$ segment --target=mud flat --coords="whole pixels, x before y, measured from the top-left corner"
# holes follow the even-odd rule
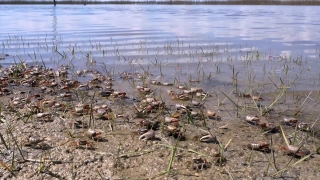
[[[319,149],[319,90],[299,90],[300,82],[287,78],[285,71],[273,76],[259,73],[255,75],[250,70],[260,66],[241,62],[230,63],[198,62],[196,63],[160,65],[162,64],[144,65],[133,63],[108,69],[94,63],[86,69],[77,69],[68,65],[60,65],[54,68],[45,67],[42,63],[28,64],[21,63],[1,68],[1,122],[0,126],[1,144],[1,171],[0,175],[2,179],[36,179],[40,178],[51,179],[158,179],[249,179],[253,178],[266,179],[316,179],[320,172]],[[312,87],[313,84],[310,80],[307,87]],[[302,73],[300,80],[307,78]]]

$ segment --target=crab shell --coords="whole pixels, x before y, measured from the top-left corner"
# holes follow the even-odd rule
[[[251,97],[253,99],[251,100],[258,101],[262,101],[264,99],[262,97],[255,95]]]
[[[52,115],[49,113],[37,113],[36,116],[38,118],[49,117]]]
[[[157,85],[161,85],[161,82],[155,80],[151,80],[151,82],[149,83]]]
[[[84,110],[84,108],[82,107],[75,107],[75,112],[78,113],[82,113]]]
[[[187,106],[182,105],[178,104],[177,104],[174,106],[178,109],[189,109],[189,107]]]
[[[193,106],[199,106],[200,104],[200,102],[196,101],[193,100],[192,103]]]
[[[206,113],[208,117],[214,117],[216,114],[216,112],[211,110],[207,110],[207,113]]]
[[[169,125],[166,127],[166,131],[170,132],[174,132],[178,130],[179,129],[175,126],[173,125]]]
[[[311,128],[310,124],[306,123],[298,123],[297,127],[299,127],[297,128],[304,131],[308,131],[312,129]]]
[[[283,123],[287,125],[292,125],[290,126],[297,124],[298,123],[298,119],[294,118],[290,118],[289,116],[289,118],[285,117],[283,120]]]
[[[204,91],[200,88],[190,88],[191,93],[195,93],[199,92],[200,93]]]
[[[263,148],[269,147],[269,144],[265,142],[261,141],[257,142],[259,143],[251,143],[247,145],[248,148],[254,150],[259,150]]]
[[[162,85],[167,86],[172,86],[173,84],[174,83],[164,82],[163,81]]]
[[[259,120],[259,117],[255,116],[246,116],[246,121],[253,122],[259,122],[260,118]]]
[[[179,122],[179,119],[172,117],[165,117],[165,123]]]
[[[180,100],[184,100],[183,101],[189,100],[188,94],[182,94],[178,96],[179,101]]]
[[[57,102],[53,100],[45,100],[47,101],[43,101],[42,104],[43,107],[51,107]]]

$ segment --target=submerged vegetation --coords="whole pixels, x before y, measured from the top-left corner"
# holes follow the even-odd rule
[[[182,5],[320,5],[320,0],[56,0],[56,4],[160,4],[177,5],[181,4]],[[54,0],[1,0],[0,4],[53,4]]]

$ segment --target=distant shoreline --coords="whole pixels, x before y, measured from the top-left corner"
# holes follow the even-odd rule
[[[155,1],[141,0],[143,1],[135,0],[115,0],[107,1],[91,0],[87,1],[83,0],[68,0],[66,1],[56,0],[56,5],[80,5],[82,4],[89,5],[124,4],[148,4],[153,5],[151,4],[168,5],[301,5],[318,6],[320,5],[320,1],[316,0],[259,0],[228,0],[224,1],[220,0],[206,0],[202,1],[194,0],[173,0]],[[20,0],[2,0],[0,4],[17,5],[48,5],[53,4],[53,0],[42,1]]]

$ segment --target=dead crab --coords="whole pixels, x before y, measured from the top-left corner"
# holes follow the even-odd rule
[[[247,149],[248,147],[249,149],[263,152],[270,153],[271,151],[270,147],[269,149],[269,144],[263,141],[260,141],[256,143],[251,143],[247,145]]]

